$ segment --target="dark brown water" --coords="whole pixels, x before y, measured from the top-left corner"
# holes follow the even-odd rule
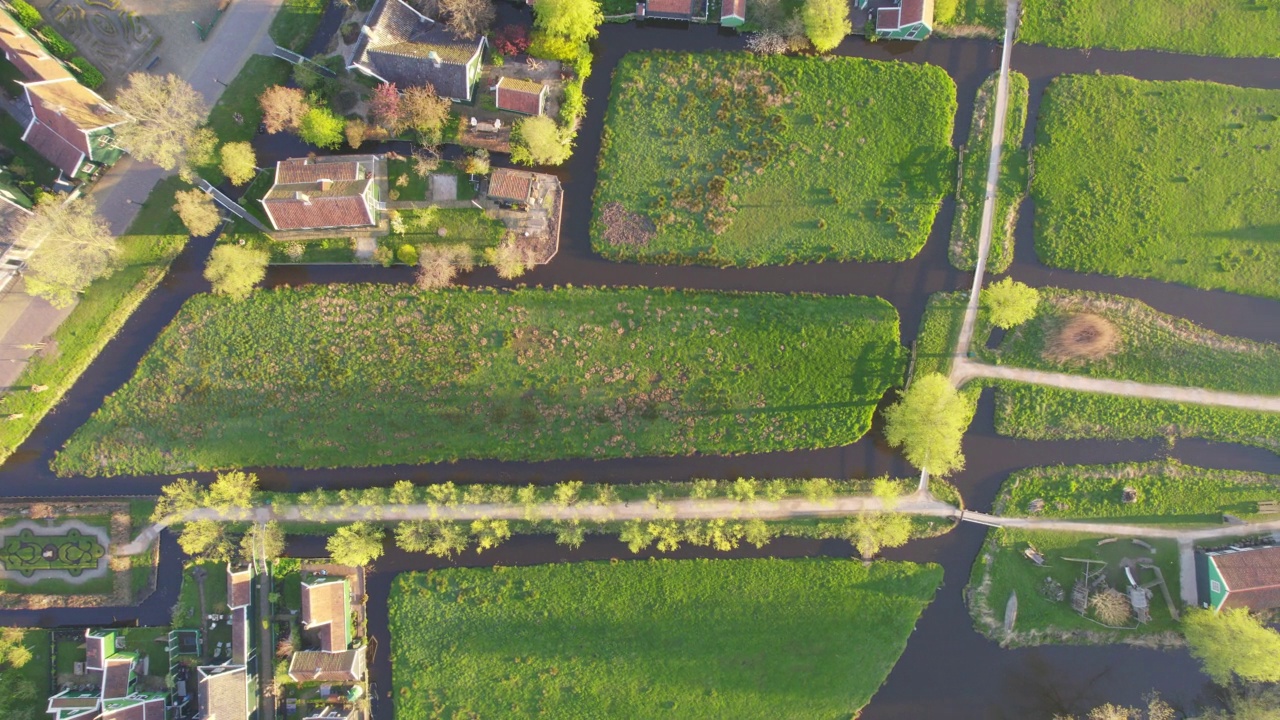
[[[1151,688],[1182,704],[1206,693],[1207,681],[1187,654],[1113,646],[1002,650],[973,631],[961,594],[983,537],[983,529],[966,525],[941,538],[915,542],[889,554],[889,558],[943,564],[945,584],[923,616],[903,656],[862,717],[873,719],[1047,718],[1056,712],[1080,712],[1103,701],[1137,703]],[[912,261],[897,264],[841,263],[746,269],[654,266],[604,261],[591,252],[588,232],[595,165],[611,69],[624,53],[649,49],[740,49],[742,40],[708,27],[681,29],[606,25],[596,45],[595,73],[585,87],[590,104],[573,161],[558,171],[567,192],[562,247],[555,261],[520,280],[528,285],[616,285],[728,290],[878,295],[891,301],[901,314],[904,345],[913,341],[928,293],[968,287],[970,277],[949,267],[946,254],[953,202],[944,202],[925,250]],[[476,461],[420,466],[333,470],[261,469],[259,474],[270,489],[371,486],[399,479],[550,483],[570,479],[619,483],[698,478],[911,475],[910,467],[883,445],[878,425],[864,440],[843,448],[732,457],[648,458],[517,463]],[[187,298],[208,288],[199,273],[213,240],[192,241],[159,289],[143,305],[59,405],[0,470],[0,496],[154,494],[170,477],[55,478],[47,468],[53,453],[131,375],[141,356]],[[989,393],[964,444],[969,467],[955,478],[970,508],[987,509],[1009,471],[1059,463],[1109,463],[1173,457],[1194,465],[1280,473],[1280,458],[1264,450],[1188,440],[1171,449],[1162,442],[1016,441],[994,435]],[[1011,274],[1034,285],[1054,285],[1130,295],[1222,333],[1280,342],[1280,303],[1147,281],[1117,279],[1050,270],[1037,262],[1030,237],[1032,209],[1028,202],[1017,229],[1017,256]],[[1280,61],[1201,58],[1146,52],[1084,52],[1017,46],[1013,66],[1031,78],[1030,143],[1043,89],[1056,74],[1101,71],[1151,79],[1205,79],[1259,87],[1280,87]],[[842,44],[839,54],[940,65],[958,85],[957,145],[967,138],[976,88],[998,65],[999,45],[985,40],[931,40],[925,43],[869,43],[855,38]],[[163,538],[160,590],[139,607],[0,613],[0,623],[11,625],[165,624],[176,596],[181,556],[168,534]],[[391,689],[385,599],[394,573],[449,565],[432,557],[407,555],[391,547],[370,578],[370,628],[377,645],[371,673],[383,696]],[[543,537],[521,537],[481,556],[467,555],[455,564],[489,566],[628,557],[617,541],[595,538],[572,552]],[[408,270],[320,266],[272,269],[268,284],[409,281]],[[781,540],[761,551],[741,550],[726,557],[852,555],[847,543]],[[259,136],[259,156],[268,159],[296,155],[301,148],[284,136]],[[322,539],[300,538],[290,543],[291,555],[322,555]],[[467,284],[504,286],[489,269],[466,277]],[[392,718],[391,704],[383,700],[376,717]],[[709,554],[683,550],[677,558]]]

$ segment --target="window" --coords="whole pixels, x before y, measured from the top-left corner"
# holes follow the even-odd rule
[[[1213,593],[1217,593],[1221,592],[1221,587],[1220,583],[1216,580],[1210,580],[1210,588]]]

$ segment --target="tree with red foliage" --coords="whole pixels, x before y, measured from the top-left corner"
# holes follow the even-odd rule
[[[369,109],[370,119],[377,125],[385,129],[392,135],[396,135],[403,127],[403,114],[400,95],[394,83],[382,83],[375,88],[369,100]]]
[[[494,45],[497,51],[504,56],[510,56],[524,53],[530,45],[530,38],[526,27],[517,25],[506,25],[499,29],[495,36]]]

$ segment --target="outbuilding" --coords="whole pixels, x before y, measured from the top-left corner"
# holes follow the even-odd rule
[[[1280,607],[1280,545],[1258,547],[1233,547],[1223,550],[1200,553],[1196,559],[1201,604],[1216,612],[1224,609],[1243,608],[1258,611]]]
[[[876,11],[875,32],[878,37],[886,39],[911,40],[923,40],[931,34],[934,20],[934,0],[900,0],[896,6],[882,7]]]

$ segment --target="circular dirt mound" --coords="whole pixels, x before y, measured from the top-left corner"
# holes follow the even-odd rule
[[[1082,313],[1070,316],[1050,338],[1044,354],[1047,359],[1058,362],[1064,362],[1074,360],[1098,360],[1112,355],[1117,349],[1119,337],[1116,327],[1104,318],[1093,314]]]

